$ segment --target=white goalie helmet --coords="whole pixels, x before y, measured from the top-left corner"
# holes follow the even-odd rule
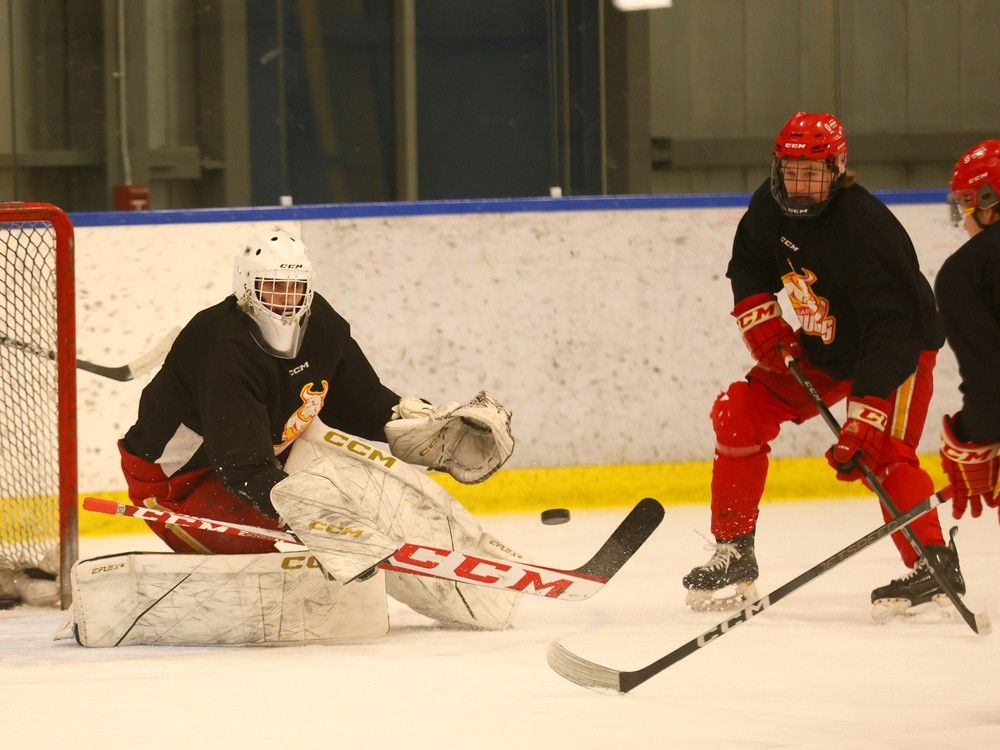
[[[255,339],[262,349],[276,357],[290,359],[297,355],[305,334],[313,297],[313,267],[304,243],[283,229],[275,229],[252,236],[235,259],[233,289],[239,306],[254,322],[256,330],[252,330]]]

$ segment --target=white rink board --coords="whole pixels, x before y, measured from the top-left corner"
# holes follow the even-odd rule
[[[351,323],[356,338],[390,389],[435,400],[465,400],[484,385],[512,407],[517,447],[510,466],[560,466],[704,460],[711,458],[714,441],[708,415],[714,396],[752,364],[728,313],[733,303],[725,269],[741,208],[523,212],[308,220],[279,223],[303,234],[318,269],[318,288]],[[77,228],[78,356],[103,364],[121,365],[153,346],[165,332],[230,293],[232,258],[247,236],[276,222],[234,222]],[[140,389],[149,379],[122,384],[79,373],[80,488],[84,491],[123,489],[115,443],[134,420]],[[929,279],[944,260],[965,238],[949,224],[943,205],[891,205],[910,233]],[[949,349],[943,349],[936,372],[936,390],[921,450],[934,452],[940,415],[959,406],[957,369]],[[818,455],[830,444],[830,433],[821,421],[786,431],[773,446],[776,456]]]

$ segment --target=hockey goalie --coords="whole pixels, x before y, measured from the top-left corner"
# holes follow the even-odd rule
[[[418,466],[444,471],[464,483],[482,482],[503,465],[513,451],[510,411],[485,391],[466,403],[431,404],[418,398],[402,398],[382,384],[350,333],[348,325],[313,288],[312,267],[303,243],[291,234],[277,229],[252,237],[235,259],[233,295],[196,315],[178,335],[162,367],[142,393],[137,421],[118,444],[130,499],[136,506],[199,516],[261,529],[288,530],[306,547],[284,552],[272,540],[231,536],[168,525],[149,525],[174,553],[130,553],[82,561],[73,570],[73,607],[66,628],[84,646],[214,644],[273,645],[323,643],[370,638],[388,632],[387,594],[442,624],[496,630],[510,625],[520,594],[413,575],[384,572],[376,566],[407,542],[520,561],[521,556],[483,530],[471,514]]]

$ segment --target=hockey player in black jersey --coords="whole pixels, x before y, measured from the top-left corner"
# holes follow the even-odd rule
[[[954,223],[963,227],[970,239],[944,262],[935,280],[935,291],[948,342],[956,356],[961,377],[962,409],[943,419],[940,458],[953,490],[953,516],[959,519],[970,506],[972,517],[980,517],[983,504],[998,509],[998,476],[1000,472],[1000,387],[997,382],[1000,371],[1000,140],[987,140],[970,149],[956,163],[950,183],[949,201]]]
[[[833,114],[798,112],[790,118],[775,139],[771,176],[755,191],[736,231],[728,272],[736,302],[732,314],[757,365],[718,397],[710,413],[716,436],[711,505],[714,555],[683,578],[690,606],[699,609],[738,606],[757,597],[753,581],[759,576],[753,539],[768,469],[770,445],[785,422],[798,424],[817,415],[816,407],[786,366],[779,345],[795,357],[828,406],[847,399],[846,418],[836,444],[825,453],[842,481],[862,479],[856,463],[865,462],[876,474],[902,513],[934,492],[932,480],[920,466],[916,452],[932,391],[932,370],[943,339],[930,286],[921,273],[910,238],[891,212],[847,172],[847,144],[841,124]],[[965,593],[953,545],[946,547],[936,512],[913,523],[913,532],[929,550],[947,560],[957,589]],[[907,567],[923,566],[913,548],[899,532],[892,536]],[[801,327],[795,330],[784,320],[776,295],[783,287]],[[890,594],[883,586],[871,594],[877,606]],[[736,595],[723,598],[721,591],[734,584]]]
[[[253,237],[235,261],[234,294],[194,316],[177,337],[161,369],[141,394],[137,420],[118,445],[132,500],[140,505],[151,498],[168,510],[276,529],[279,524],[268,493],[285,476],[280,458],[315,417],[359,437],[385,441],[384,426],[401,397],[382,384],[350,332],[349,325],[313,287],[313,269],[302,242],[285,231],[273,231]],[[173,549],[180,552],[261,552],[275,549],[271,542],[168,527],[152,529]]]
[[[141,393],[137,420],[118,443],[130,498],[136,505],[270,529],[290,528],[314,556],[274,562],[275,544],[265,540],[150,524],[152,530],[178,554],[164,570],[214,571],[221,588],[261,565],[299,571],[286,580],[262,574],[240,584],[260,606],[244,612],[245,592],[236,601],[237,615],[248,622],[228,622],[234,615],[205,592],[205,606],[187,618],[193,642],[243,642],[241,633],[277,617],[277,641],[285,642],[287,626],[299,627],[298,642],[342,637],[342,625],[313,606],[317,601],[341,602],[337,587],[370,577],[378,563],[407,542],[481,553],[519,555],[486,533],[462,505],[411,463],[443,471],[466,483],[483,481],[499,468],[513,452],[509,410],[484,391],[468,402],[435,405],[418,398],[402,397],[382,383],[352,335],[348,324],[314,288],[313,267],[302,241],[277,228],[252,237],[234,259],[234,294],[195,315],[179,334],[158,373]],[[441,621],[491,629],[508,626],[518,598],[508,592],[474,591],[432,578],[388,573],[381,587],[416,610]],[[268,604],[265,596],[276,579],[299,604],[284,616]],[[81,590],[81,605],[105,612],[109,597],[105,591]],[[382,609],[346,631],[346,635],[378,631]],[[319,567],[335,583],[295,583]],[[249,562],[218,560],[206,564],[205,553],[246,557]],[[127,591],[156,590],[141,581]],[[226,634],[201,628],[201,623],[211,623]],[[155,627],[147,642],[165,635]],[[151,567],[149,559],[130,570]]]

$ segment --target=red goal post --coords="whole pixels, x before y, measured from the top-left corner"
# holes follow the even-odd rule
[[[10,601],[19,595],[10,588],[26,578],[38,581],[57,573],[59,596],[64,609],[70,604],[69,571],[77,556],[77,469],[74,233],[70,218],[58,207],[43,203],[0,202],[0,335],[0,491],[0,595]]]

